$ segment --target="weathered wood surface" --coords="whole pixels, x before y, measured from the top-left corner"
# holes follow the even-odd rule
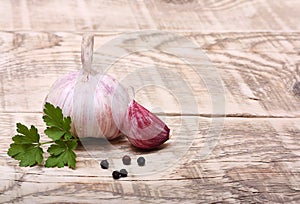
[[[222,34],[212,33],[180,33],[188,39],[195,39],[205,51],[223,80],[226,97],[226,115],[236,115],[260,116],[265,117],[271,116],[278,117],[298,117],[300,113],[300,102],[293,90],[293,86],[299,79],[299,58],[300,32],[284,33],[273,33],[258,32],[254,33],[226,33]],[[1,41],[1,89],[0,110],[6,112],[34,112],[41,111],[41,105],[51,85],[58,77],[74,70],[80,69],[80,46],[81,37],[80,33],[66,33],[26,32],[2,32],[0,37]],[[120,78],[131,74],[131,70],[138,68],[155,65],[177,71],[192,87],[192,91],[199,104],[199,112],[203,114],[211,114],[210,94],[207,90],[200,77],[195,76],[187,64],[173,57],[160,54],[140,53],[134,53],[119,60],[108,72],[113,75]],[[156,94],[149,90],[141,96],[142,102],[153,101],[166,108],[166,112],[178,112],[177,108],[163,103],[159,97],[160,92]],[[97,47],[121,34],[99,33],[95,39]],[[12,78],[18,78],[17,84]],[[23,95],[24,91],[28,94]]]
[[[201,132],[197,133],[198,127],[191,129],[189,135],[198,134],[186,154],[178,161],[174,161],[171,167],[162,171],[158,170],[156,174],[152,175],[130,177],[117,181],[113,181],[110,175],[110,171],[105,171],[99,167],[99,163],[84,150],[80,148],[77,152],[78,156],[78,165],[76,170],[65,169],[49,169],[41,167],[27,168],[21,168],[17,166],[17,162],[7,157],[6,152],[10,142],[10,137],[14,132],[13,123],[20,121],[28,123],[34,121],[41,124],[40,114],[27,113],[21,114],[8,114],[1,114],[1,127],[6,130],[5,134],[2,138],[1,149],[1,170],[5,173],[1,175],[1,201],[11,202],[15,201],[26,202],[32,201],[45,203],[52,202],[96,202],[123,199],[127,201],[172,202],[233,202],[282,202],[297,203],[299,199],[300,182],[299,171],[300,167],[298,138],[300,119],[276,119],[262,118],[253,120],[248,118],[227,118],[222,136],[221,136],[215,149],[208,157],[199,159],[199,152],[203,146],[203,142],[206,138],[207,125],[210,119],[201,118]],[[122,140],[116,147],[127,153],[140,155],[139,151],[131,149],[126,141]],[[159,154],[164,155],[164,151],[176,151],[171,145],[162,151],[153,152],[149,154]],[[176,117],[172,117],[169,122],[175,130],[179,125]],[[108,153],[110,159],[120,157],[112,153]],[[148,160],[149,169],[154,161]]]
[[[296,0],[278,1],[236,1],[232,0],[208,1],[179,0],[175,1],[78,1],[69,3],[58,1],[0,1],[0,8],[0,158],[0,203],[57,203],[61,202],[92,203],[135,203],[139,202],[158,203],[296,203],[300,203],[300,86],[296,84],[300,79],[299,67],[300,59],[300,30],[299,17],[300,2]],[[127,153],[135,157],[142,154],[147,158],[146,172],[158,169],[155,174],[138,174],[134,164],[129,168],[134,175],[115,182],[111,177],[110,171],[104,171],[99,166],[98,161],[103,155],[99,147],[90,146],[89,152],[82,147],[77,150],[78,162],[76,170],[64,169],[49,169],[41,167],[25,168],[18,167],[18,163],[6,155],[12,137],[15,133],[15,123],[35,124],[41,131],[44,127],[41,117],[42,103],[52,83],[60,76],[80,68],[80,50],[81,34],[85,31],[95,31],[96,35],[95,40],[96,48],[121,35],[123,31],[133,31],[142,29],[169,30],[199,44],[218,71],[224,86],[226,101],[225,119],[224,128],[219,138],[211,138],[208,132],[213,119],[212,110],[210,94],[201,80],[185,62],[173,56],[152,52],[138,52],[122,58],[112,66],[108,72],[119,79],[131,74],[131,70],[150,65],[168,69],[178,73],[183,80],[190,83],[191,91],[197,102],[198,112],[182,111],[175,97],[184,97],[185,92],[174,97],[170,91],[149,87],[139,90],[136,95],[137,100],[161,116],[173,130],[173,136],[164,149],[148,152],[141,152],[131,147],[124,138],[113,142],[114,149],[109,154],[109,159],[117,162],[111,164],[118,170],[120,153]],[[201,156],[206,143],[211,140],[216,140],[216,147],[205,157]],[[172,82],[172,78],[155,71],[152,77],[163,78]],[[182,127],[181,120],[191,121]],[[168,168],[161,169],[161,162]],[[192,120],[196,120],[198,125],[193,125]],[[184,135],[178,130],[183,127]],[[165,93],[168,97],[159,97]],[[140,81],[145,79],[140,75]]]
[[[80,30],[94,30],[101,31],[106,30],[117,31],[144,29],[177,30],[218,31],[249,31],[262,30],[266,31],[273,30],[299,30],[300,26],[298,20],[300,16],[299,11],[300,2],[296,0],[275,1],[253,0],[254,1],[244,0],[240,1],[234,0],[221,0],[217,1],[211,0],[206,1],[188,0],[153,0],[147,1],[139,0],[135,1],[127,0],[121,0],[117,1],[111,0],[106,1],[88,0],[89,1],[80,0],[69,2],[63,2],[59,0],[47,1],[15,1],[3,0],[0,4],[0,30],[49,30],[53,31]]]

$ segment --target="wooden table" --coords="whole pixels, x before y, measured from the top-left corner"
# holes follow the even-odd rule
[[[124,0],[114,1],[16,1],[2,0],[0,4],[0,126],[1,147],[0,162],[0,201],[4,203],[140,203],[269,203],[300,203],[300,29],[300,1],[295,0],[277,1],[268,0],[238,1],[233,0],[207,1],[183,0],[135,1]],[[111,172],[102,170],[99,166],[98,160],[92,157],[82,147],[77,150],[77,167],[74,171],[68,168],[19,167],[18,162],[8,156],[7,151],[12,137],[15,133],[15,123],[35,124],[41,132],[45,126],[42,120],[42,103],[52,84],[58,77],[81,67],[80,56],[81,35],[86,31],[95,33],[95,46],[99,47],[127,32],[136,32],[141,30],[168,31],[198,44],[216,68],[222,81],[226,100],[224,126],[215,146],[207,157],[198,157],[208,138],[208,130],[213,118],[222,116],[212,114],[210,94],[203,83],[185,68],[186,64],[174,57],[149,52],[133,54],[119,61],[115,67],[122,66],[129,69],[150,64],[172,68],[185,76],[197,101],[199,111],[195,113],[180,112],[177,106],[168,106],[168,99],[160,97],[156,89],[146,89],[137,93],[137,100],[149,107],[152,102],[164,109],[161,115],[175,133],[165,148],[147,153],[134,149],[123,138],[114,145],[135,158],[138,155],[154,155],[172,148],[175,143],[185,145],[184,140],[176,140],[176,129],[180,124],[177,119],[192,118],[199,120],[198,126],[190,126],[186,136],[195,135],[193,141],[183,156],[169,168],[151,176],[132,176],[116,181],[112,179]],[[111,74],[119,76],[118,69],[111,69]],[[171,80],[168,76],[164,76],[166,80]]]

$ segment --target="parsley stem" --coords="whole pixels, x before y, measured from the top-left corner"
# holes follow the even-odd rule
[[[46,141],[48,142],[43,142],[39,144],[41,145],[54,143],[54,141]]]

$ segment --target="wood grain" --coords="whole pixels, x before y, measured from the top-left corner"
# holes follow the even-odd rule
[[[186,112],[180,112],[177,106],[170,106],[170,98],[161,101],[159,90],[149,88],[136,94],[139,101],[148,105],[152,103],[161,108],[161,115],[175,132],[170,145],[156,152],[144,153],[149,156],[154,155],[160,158],[165,158],[169,165],[167,169],[147,176],[132,176],[117,182],[111,180],[110,172],[101,170],[96,159],[103,159],[103,153],[99,149],[86,151],[82,148],[77,150],[78,158],[78,168],[74,171],[68,169],[22,168],[17,167],[17,163],[6,155],[16,122],[23,122],[27,124],[36,124],[41,131],[44,127],[41,118],[41,105],[49,88],[56,78],[70,71],[80,68],[79,55],[80,33],[52,32],[2,32],[1,83],[1,167],[3,171],[1,200],[8,202],[50,202],[46,198],[50,198],[51,202],[97,202],[100,198],[105,202],[121,199],[127,202],[154,200],[150,202],[219,202],[286,202],[297,203],[299,199],[299,120],[299,98],[289,87],[298,80],[297,65],[299,58],[297,51],[299,33],[258,33],[254,34],[230,33],[221,34],[211,33],[182,33],[185,37],[196,40],[203,48],[212,61],[216,65],[224,83],[226,99],[226,114],[225,127],[212,153],[206,158],[200,156],[209,138],[208,131],[211,121],[209,101],[209,95],[203,83],[196,79],[191,68],[177,58],[151,52],[136,53],[118,61],[108,72],[120,78],[131,70],[151,64],[176,70],[184,78],[191,83],[192,90],[198,101],[199,113],[192,117],[199,119],[199,127],[187,124],[182,135],[175,131],[180,127],[180,120]],[[130,148],[126,139],[115,141],[113,146],[119,148],[111,157],[117,169],[122,167],[117,162],[121,152],[129,152],[134,156],[142,153]],[[281,47],[280,54],[271,42],[281,38],[290,39],[294,46]],[[97,33],[96,38],[97,46],[120,34],[118,33]],[[168,155],[174,155],[174,152],[186,151],[182,160],[170,162]],[[165,164],[152,164],[150,170],[157,169]],[[194,136],[192,143],[184,138],[188,136]],[[133,165],[131,172],[137,173]],[[275,57],[286,56],[282,60]],[[285,76],[286,80],[280,81]]]
[[[300,80],[298,67],[300,60],[298,51],[300,39],[300,33],[284,33],[253,33],[249,34],[237,33],[218,34],[214,33],[203,34],[195,33],[179,33],[185,38],[196,41],[202,47],[213,66],[215,66],[223,82],[226,98],[226,116],[267,117],[300,117],[300,104],[299,97],[293,92],[293,85]],[[0,92],[2,96],[0,100],[0,111],[5,112],[23,111],[28,112],[40,112],[42,103],[52,84],[57,78],[71,71],[80,69],[80,33],[21,32],[2,32],[1,43],[1,76]],[[198,111],[193,114],[208,115],[212,113],[211,96],[203,81],[204,76],[198,76],[187,63],[173,56],[148,51],[133,53],[116,61],[107,72],[120,80],[126,77],[134,76],[134,70],[152,66],[170,70],[163,76],[158,72],[145,73],[144,79],[140,74],[140,85],[146,84],[145,80],[151,75],[156,79],[162,78],[163,84],[169,93],[169,99],[163,100],[159,97],[162,91],[151,87],[137,93],[137,98],[149,108],[160,107],[165,114],[178,113],[187,114],[191,112],[180,109],[180,104],[176,98],[194,97],[198,105]],[[175,72],[181,80],[187,83],[191,87],[190,91],[175,92],[169,88],[166,83],[172,84],[177,83],[167,73]],[[113,38],[121,36],[121,33],[97,33],[95,43],[99,47]],[[202,69],[201,61],[196,66]],[[280,45],[280,51],[276,49]]]
[[[79,0],[71,2],[55,0],[53,1],[13,1],[5,0],[1,2],[0,11],[1,15],[0,24],[0,30],[8,30],[12,31],[19,30],[58,31],[56,30],[71,31],[85,31],[90,30],[103,31],[123,31],[145,29],[154,29],[178,31],[179,30],[206,31],[253,31],[262,30],[266,31],[275,30],[299,30],[300,26],[297,19],[300,17],[298,10],[300,3],[296,0],[287,0],[283,2],[255,0],[254,1],[244,0],[240,1],[234,0],[207,1],[187,0],[173,0],[145,1],[141,0],[135,1],[125,0],[113,1]]]
[[[94,0],[54,1],[17,1],[1,0],[0,5],[0,169],[0,203],[224,203],[300,203],[300,197],[300,54],[300,33],[299,14],[300,2],[296,0],[277,1],[265,0],[210,0],[206,1],[190,0],[138,0],[98,1]],[[95,47],[98,48],[128,32],[134,32],[143,30],[166,31],[198,44],[199,48],[186,47],[179,43],[174,49],[192,50],[190,56],[184,60],[177,56],[155,50],[133,52],[113,62],[107,61],[100,62],[111,67],[105,71],[123,82],[136,82],[136,99],[164,120],[173,131],[171,139],[162,147],[149,152],[141,151],[129,145],[124,136],[109,143],[104,140],[84,140],[77,150],[77,170],[40,167],[21,168],[16,161],[6,154],[15,131],[15,123],[35,124],[40,131],[42,141],[46,141],[46,137],[42,132],[45,127],[42,120],[42,103],[54,81],[68,72],[81,69],[80,52],[81,35],[88,30],[95,33]],[[196,75],[195,67],[201,70],[210,70],[215,67],[222,81],[225,99],[225,112],[213,110],[211,94],[205,83],[205,75]],[[116,181],[111,178],[111,170],[123,168],[120,158],[127,153],[134,159],[143,154],[148,164],[141,169],[133,162],[128,168],[129,176]],[[203,50],[211,62],[206,68],[202,59],[192,65],[186,62],[198,59],[193,53]],[[98,166],[101,159],[109,159],[111,168],[105,171]],[[128,51],[135,42],[123,40],[119,50]],[[117,52],[108,50],[100,54],[108,59],[116,56]],[[157,38],[157,47],[162,47],[171,42],[163,38]],[[219,129],[221,134],[214,134]]]
[[[20,121],[27,123],[35,122],[39,128],[44,127],[39,114],[26,113],[22,114],[1,114],[1,127],[6,130],[2,139],[0,154],[1,158],[2,182],[0,186],[1,191],[0,200],[7,202],[35,202],[48,203],[49,199],[53,202],[83,202],[87,201],[93,203],[100,199],[106,202],[112,199],[120,198],[127,202],[148,200],[155,203],[160,202],[204,202],[208,200],[212,202],[273,202],[277,201],[295,203],[299,202],[300,165],[299,124],[299,119],[267,119],[227,118],[225,124],[223,132],[211,154],[205,158],[200,158],[199,154],[208,135],[207,130],[209,126],[210,120],[202,117],[200,121],[201,130],[200,135],[196,126],[186,137],[196,134],[192,144],[178,161],[165,160],[165,166],[172,162],[172,166],[162,171],[163,166],[158,166],[154,174],[134,174],[119,181],[112,181],[110,171],[100,169],[98,161],[104,158],[90,157],[97,154],[96,150],[86,150],[82,148],[77,149],[78,161],[76,170],[37,167],[31,168],[23,168],[17,167],[17,162],[5,155],[11,139],[10,135],[15,134],[11,124]],[[156,164],[154,160],[148,159],[150,155],[154,153],[142,152],[131,148],[127,141],[122,139],[115,141],[115,148],[119,148],[124,153],[129,153],[133,158],[139,155],[144,155],[147,159],[147,169]],[[164,158],[165,152],[179,151],[172,143],[179,142],[184,145],[175,132],[169,146],[162,150],[158,150],[159,158]],[[180,125],[176,117],[169,117],[169,124],[177,130]],[[120,156],[111,151],[108,160],[120,159]],[[116,162],[111,168],[122,168]],[[137,168],[133,162],[132,167]]]

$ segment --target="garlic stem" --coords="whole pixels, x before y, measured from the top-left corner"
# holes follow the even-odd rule
[[[127,88],[127,91],[130,101],[133,101],[135,98],[135,92],[134,87],[130,86]]]
[[[39,146],[47,144],[51,144],[55,142],[56,141],[46,141],[48,142],[43,142],[39,143]]]
[[[94,37],[94,35],[90,33],[88,33],[83,35],[81,47],[81,57],[83,72],[86,75],[92,74],[92,75],[96,74],[95,70],[92,69],[93,55]]]

